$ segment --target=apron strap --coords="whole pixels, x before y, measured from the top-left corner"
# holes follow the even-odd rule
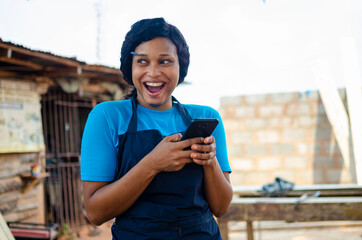
[[[172,95],[172,103],[177,109],[181,116],[183,120],[187,127],[190,124],[192,119],[190,115],[187,111],[185,107],[174,97]],[[137,99],[134,97],[133,96],[131,100],[132,104],[132,116],[130,122],[128,126],[127,132],[136,132],[137,130],[137,104],[138,106]]]

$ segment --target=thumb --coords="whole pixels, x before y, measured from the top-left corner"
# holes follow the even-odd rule
[[[182,135],[179,133],[174,134],[170,135],[165,138],[166,141],[175,142],[177,142],[181,140]]]

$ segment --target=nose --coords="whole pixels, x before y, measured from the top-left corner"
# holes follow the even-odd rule
[[[160,75],[161,72],[160,71],[157,65],[150,65],[147,72],[148,76],[152,77],[156,77]]]

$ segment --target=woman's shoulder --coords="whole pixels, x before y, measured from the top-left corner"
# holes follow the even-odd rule
[[[219,114],[217,110],[209,106],[192,104],[184,104],[184,106],[191,116],[193,118],[204,118],[219,117]]]
[[[118,100],[102,102],[98,104],[92,109],[92,113],[104,114],[108,115],[111,114],[116,114],[122,112],[127,112],[132,109],[132,107],[131,100],[129,99],[125,100]]]

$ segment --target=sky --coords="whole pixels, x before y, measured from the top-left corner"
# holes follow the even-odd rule
[[[99,64],[119,68],[120,49],[125,36],[134,22],[144,18],[163,17],[170,23],[178,27],[183,34],[189,46],[191,57],[189,70],[185,81],[189,83],[178,86],[173,95],[183,103],[202,104],[220,108],[220,97],[283,92],[303,92],[317,89],[313,68],[319,58],[328,63],[332,83],[342,88],[345,84],[343,64],[356,64],[362,70],[362,1],[358,0],[193,0],[75,0],[0,0],[0,39],[33,49],[44,51],[66,57],[75,57],[90,64]],[[356,50],[357,58],[342,58],[343,51],[341,45],[348,38]]]

